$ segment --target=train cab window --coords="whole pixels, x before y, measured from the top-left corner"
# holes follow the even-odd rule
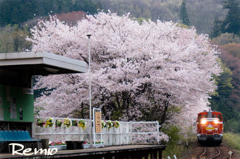
[[[202,116],[200,114],[198,117],[198,121],[200,122]]]
[[[213,118],[217,118],[217,115],[215,114],[212,115]]]
[[[201,113],[198,117],[198,121],[199,121],[203,118],[207,118],[207,114],[203,114],[202,116]]]
[[[220,121],[222,121],[222,117],[223,116],[219,115],[217,116]]]

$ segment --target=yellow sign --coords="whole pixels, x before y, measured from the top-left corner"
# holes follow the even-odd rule
[[[95,112],[95,132],[97,133],[101,133],[101,113],[99,112]]]
[[[206,130],[214,130],[214,128],[211,124],[209,125],[208,126],[207,128],[206,126]]]

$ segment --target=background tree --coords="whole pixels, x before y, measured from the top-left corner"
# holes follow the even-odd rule
[[[119,0],[115,1],[111,0],[92,0],[95,2],[101,2],[102,6],[105,11],[111,10],[111,12],[115,12],[121,15],[130,12],[130,16],[138,18],[142,17],[143,18],[147,18],[155,21],[158,19],[162,21],[172,21],[176,22],[180,21],[180,12],[181,8],[182,0],[154,0]],[[196,27],[198,33],[210,33],[212,29],[215,17],[222,19],[226,16],[226,11],[222,7],[222,0],[188,0],[186,7],[188,14],[189,20],[191,23],[191,25]],[[147,17],[145,17],[146,10],[149,13]]]
[[[86,13],[82,11],[77,11],[79,12],[74,11],[72,12],[57,14],[56,15],[59,20],[64,22],[71,26],[76,24],[79,20],[81,20],[86,17]]]
[[[217,83],[218,89],[217,89],[215,94],[211,96],[210,103],[212,110],[216,110],[221,112],[223,115],[224,121],[231,120],[229,119],[235,118],[238,116],[235,110],[235,106],[232,100],[230,100],[230,97],[233,87],[231,83],[232,79],[232,73],[230,69],[225,66],[225,64],[222,64],[222,66],[223,72],[219,75],[221,76],[214,76],[215,79]]]
[[[0,52],[13,52],[14,50],[13,37],[12,39],[11,33],[12,33],[14,29],[9,25],[4,28],[0,28]]]
[[[222,33],[222,27],[221,29],[222,22],[217,18],[215,18],[214,21],[213,27],[211,32],[210,35],[211,38],[215,38],[221,35]]]
[[[10,24],[18,24],[18,25],[23,22],[34,17],[34,14],[36,14],[36,9],[37,7],[35,3],[34,4],[35,0],[14,0],[8,1],[9,0],[4,0],[0,2],[0,26],[4,26]]]
[[[217,93],[218,94],[212,95],[212,99],[210,99],[211,107],[216,110],[222,112],[225,121],[225,132],[231,131],[232,132],[239,133],[240,131],[239,127],[240,119],[239,113],[240,111],[240,73],[240,69],[239,48],[239,44],[233,43],[228,43],[228,44],[218,47],[220,48],[222,53],[221,52],[220,59],[221,57],[223,63],[231,70],[232,74],[231,76],[230,73],[225,67],[224,70],[219,77],[215,77],[218,82],[218,86]],[[238,41],[239,39],[233,34],[225,34],[221,37],[215,38],[221,40],[217,40],[224,43],[233,40]],[[231,80],[231,83],[228,82]]]
[[[229,45],[224,45],[226,46],[222,47],[222,52],[221,56],[220,56],[223,62],[229,67],[233,74],[232,77],[232,82],[231,82],[234,88],[231,93],[230,98],[231,102],[235,105],[234,106],[235,111],[240,112],[240,72],[240,59],[236,57],[235,57],[229,52],[224,49],[225,48]]]
[[[220,47],[223,49],[225,50],[223,51],[225,51],[229,54],[233,55],[235,57],[240,58],[240,43],[235,44],[237,43],[229,43]]]
[[[181,6],[180,14],[180,18],[183,24],[187,25],[188,27],[190,24],[190,23],[187,12],[185,0],[183,0]]]
[[[212,42],[218,45],[225,45],[229,43],[240,43],[240,38],[236,35],[232,33],[224,33],[217,37],[212,39]]]
[[[101,5],[100,2],[94,3],[90,0],[83,0],[79,1],[71,0],[50,0],[52,1],[46,0],[10,0],[12,1],[7,0],[3,0],[1,1],[0,2],[0,26],[4,26],[9,24],[13,25],[14,24],[18,24],[20,27],[20,24],[36,17],[47,16],[50,14],[57,14],[70,12],[75,11],[83,11],[89,14],[93,14],[97,13],[97,9],[101,9]]]
[[[17,25],[11,26],[12,25],[7,25],[7,26],[0,28],[0,53],[11,52],[19,52],[27,50],[25,49],[30,49],[31,45],[31,43],[25,40],[26,36],[30,36],[29,35],[28,27],[26,25],[23,29],[19,29]]]
[[[223,106],[222,103],[217,103],[215,104],[219,104],[217,110],[221,111],[225,117],[224,120],[226,120],[225,124],[225,132],[226,132],[230,131],[235,133],[239,133],[240,131],[239,127],[240,127],[239,122],[240,124],[240,118],[239,114],[240,110],[240,95],[239,97],[240,91],[240,84],[239,86],[240,80],[240,73],[239,75],[240,69],[240,59],[234,56],[224,49],[224,47],[220,47],[222,51],[222,53],[220,56],[223,62],[229,67],[232,72],[232,79],[231,83],[233,87],[233,88],[231,91],[229,97],[228,95],[227,101]],[[222,100],[226,99],[226,98],[223,97]],[[225,48],[227,46],[226,44]],[[221,100],[220,98],[219,102]],[[220,89],[222,88],[217,88]]]
[[[21,23],[35,18],[39,18],[54,14],[66,13],[76,11],[83,11],[89,14],[93,14],[97,13],[97,10],[102,8],[106,11],[110,10],[119,14],[120,15],[130,12],[132,17],[139,18],[150,19],[154,21],[158,19],[162,21],[171,21],[178,22],[180,19],[180,12],[181,8],[182,0],[170,0],[166,1],[154,0],[119,0],[115,1],[111,0],[50,0],[10,0],[0,0],[0,25],[4,26],[8,24],[17,24],[20,26]],[[188,0],[187,8],[189,20],[191,21],[191,25],[196,27],[198,33],[210,33],[212,29],[215,16],[216,17],[225,17],[225,11],[222,7],[222,0]]]
[[[239,35],[240,35],[240,14],[239,1],[237,0],[228,0],[224,3],[223,7],[224,9],[228,9],[228,12],[225,19],[222,24],[221,29],[222,27],[222,32],[224,33],[228,32],[229,33],[233,33]]]

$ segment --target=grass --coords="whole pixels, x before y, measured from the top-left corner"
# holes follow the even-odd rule
[[[173,157],[174,155],[179,159],[181,159],[181,155],[182,157],[183,155],[187,150],[187,149],[186,145],[181,144],[179,145],[167,146],[166,150],[163,151],[163,159],[167,159],[167,155],[168,156],[171,158],[175,158]]]
[[[227,145],[236,150],[240,150],[240,135],[238,134],[228,133],[224,133],[223,138],[223,143],[227,144]]]
[[[184,159],[184,155],[189,151],[190,148],[191,150],[191,146],[190,146],[187,148],[186,142],[184,142],[180,144],[171,144],[169,145],[168,143],[166,148],[163,152],[163,159],[167,159],[168,155],[171,158],[175,158],[173,157],[174,155],[178,158],[176,159]],[[196,135],[192,135],[188,140],[188,144],[191,145],[191,143],[195,142],[196,140]]]

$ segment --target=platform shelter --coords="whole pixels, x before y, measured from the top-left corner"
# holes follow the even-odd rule
[[[76,60],[46,52],[21,52],[17,53],[0,53],[0,130],[27,130],[31,136],[34,136],[34,123],[34,109],[33,86],[33,82],[32,77],[35,75],[40,75],[45,76],[53,74],[81,73],[85,73],[87,70],[87,64],[82,61]]]

